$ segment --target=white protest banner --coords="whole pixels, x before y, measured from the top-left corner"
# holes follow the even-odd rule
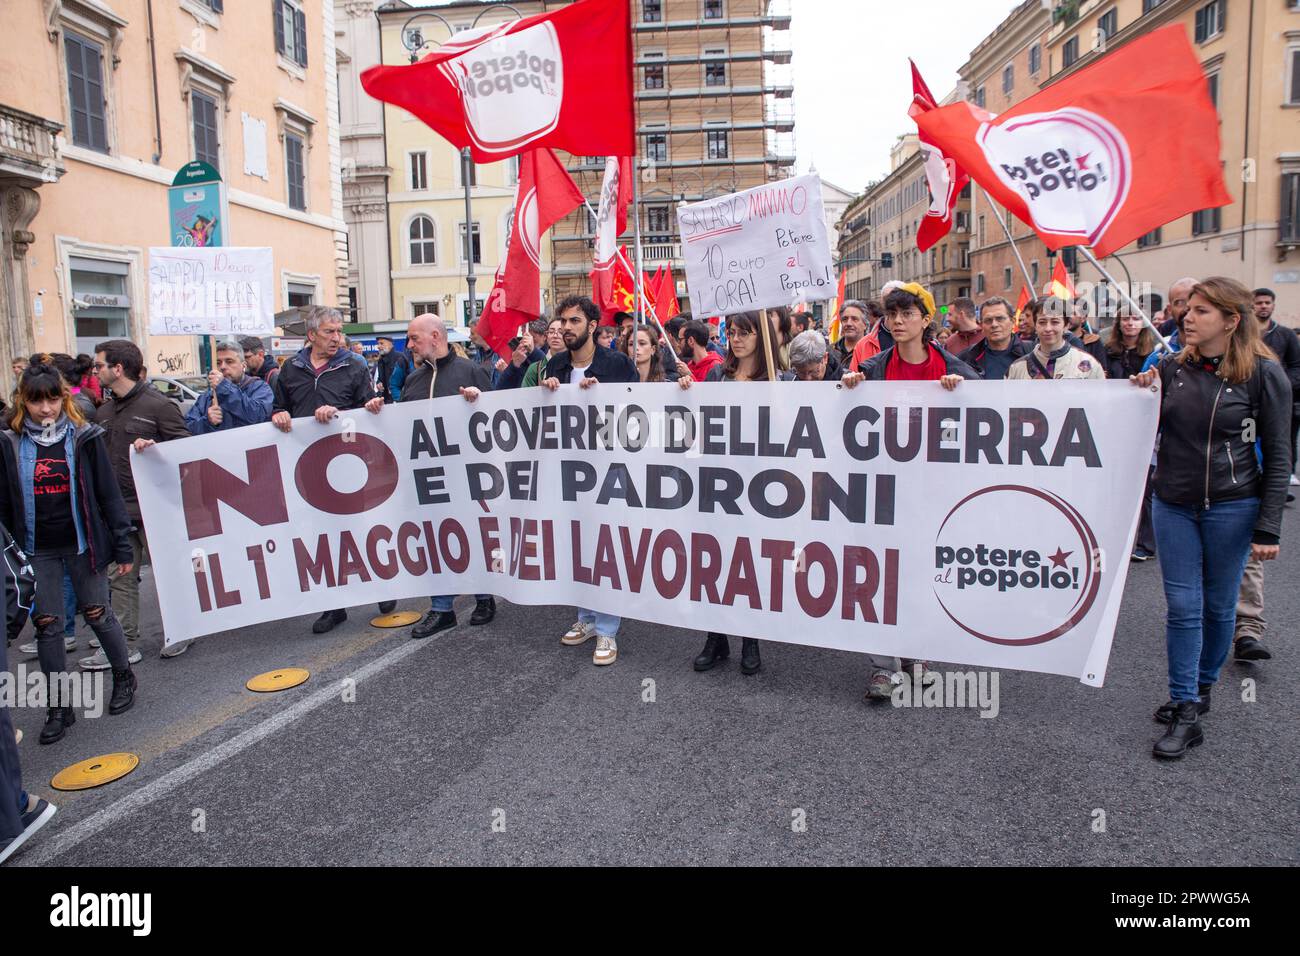
[[[679,207],[677,212],[691,311],[695,316],[725,315],[834,297],[836,282],[824,214],[820,178],[813,174],[774,182],[745,191]]]
[[[1101,685],[1120,602],[1157,419],[1158,396],[1128,382],[967,382],[948,393],[936,383],[864,383],[849,391],[830,383],[699,384],[684,392],[661,384],[528,389],[383,406],[381,413],[347,412],[328,425],[300,418],[287,436],[266,424],[153,446],[131,456],[169,642],[264,621],[393,599],[442,594],[493,593],[522,604],[576,605],[668,625],[864,652],[1069,675]]]
[[[149,251],[149,326],[151,335],[270,335],[274,327],[273,253],[271,247],[151,247]]]

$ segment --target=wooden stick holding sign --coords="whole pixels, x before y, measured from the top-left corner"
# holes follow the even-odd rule
[[[759,314],[759,320],[760,330],[767,369],[769,382],[775,382],[777,358],[773,345],[767,309],[760,309]]]

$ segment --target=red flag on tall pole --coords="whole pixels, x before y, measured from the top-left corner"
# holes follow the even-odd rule
[[[961,192],[969,181],[969,175],[922,131],[918,135],[924,159],[924,167],[930,194],[929,207],[916,232],[917,249],[923,253],[950,232],[953,222],[952,213]],[[914,62],[908,60],[911,65],[914,96],[908,114],[915,119],[915,115],[939,108]]]
[[[408,66],[377,65],[361,73],[362,86],[371,96],[409,111],[460,149],[470,147],[475,162],[490,163],[542,146],[564,149],[578,155],[633,155],[635,146],[630,9],[627,0],[580,0],[556,10],[497,25],[460,31],[418,62]]]
[[[553,151],[545,148],[528,151],[521,157],[514,209],[505,262],[505,303],[508,308],[535,316],[540,314],[541,235],[555,223],[584,203],[585,199]]]
[[[1032,300],[1028,287],[1022,285],[1015,309],[1014,319],[1018,322],[1022,313]]]
[[[1053,272],[1050,288],[1050,296],[1064,300],[1071,301],[1077,297],[1077,293],[1066,268],[1063,256],[1058,256]]]
[[[592,298],[603,311],[611,314],[621,308],[614,305],[614,280],[618,264],[619,251],[618,238],[626,229],[628,209],[633,196],[632,165],[631,156],[608,156],[597,212],[593,255],[594,261],[590,276],[592,287]]]
[[[1054,84],[995,117],[965,102],[914,114],[920,130],[966,170],[995,199],[1033,229],[1050,249],[1087,244],[1101,258],[1157,227],[1189,213],[1231,203],[1222,172],[1218,113],[1209,97],[1203,70],[1182,26],[1175,24],[1156,30],[1104,55],[1093,65]]]

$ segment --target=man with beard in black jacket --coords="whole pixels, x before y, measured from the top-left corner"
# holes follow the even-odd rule
[[[423,401],[459,395],[469,402],[475,402],[481,393],[491,390],[491,379],[482,365],[457,355],[450,349],[444,321],[436,316],[426,314],[414,318],[410,323],[407,334],[407,348],[415,365],[402,386],[399,402]],[[422,639],[454,626],[457,622],[453,606],[454,595],[431,596],[431,610],[411,629],[411,638]],[[494,619],[496,607],[493,595],[477,594],[475,609],[470,618],[471,625],[484,625]]]
[[[378,414],[384,402],[383,396],[375,394],[366,364],[355,360],[347,349],[343,348],[342,317],[337,309],[313,305],[304,309],[303,318],[308,344],[283,366],[273,383],[274,401],[271,422],[284,433],[292,430],[292,418],[314,417],[319,424],[328,425],[340,411],[363,408]],[[348,618],[345,608],[323,612],[311,627],[314,634],[324,634]],[[380,614],[390,613],[397,604],[394,600],[379,603]]]

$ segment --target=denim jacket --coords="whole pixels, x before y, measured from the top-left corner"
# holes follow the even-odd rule
[[[24,432],[18,436],[18,452],[20,484],[22,489],[26,531],[24,546],[28,554],[35,554],[35,513],[34,474],[37,451],[37,443]],[[70,500],[77,536],[77,554],[86,550],[86,536],[84,523],[78,505],[77,476],[75,450],[77,428],[69,426],[66,430],[63,442],[69,473]]]

